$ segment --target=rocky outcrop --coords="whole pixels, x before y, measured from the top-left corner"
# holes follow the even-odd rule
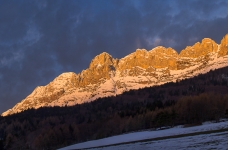
[[[171,48],[167,48],[160,46],[148,51],[144,49],[139,49],[125,57],[119,60],[114,58],[106,52],[102,53],[94,58],[87,69],[78,74],[71,72],[62,74],[57,77],[51,82],[45,86],[38,86],[32,93],[19,103],[17,104],[11,109],[3,113],[2,116],[8,115],[23,111],[30,108],[37,108],[45,106],[68,106],[90,101],[94,100],[100,97],[110,96],[123,93],[126,90],[142,88],[148,86],[159,85],[168,82],[172,82],[181,79],[189,78],[198,74],[206,72],[217,67],[227,66],[228,57],[223,57],[228,55],[228,33],[221,41],[219,46],[212,40],[208,38],[203,39],[202,42],[198,42],[192,46],[188,46],[179,54]],[[217,57],[222,57],[217,60],[222,62],[216,62]]]
[[[206,56],[208,54],[213,52],[217,52],[218,50],[218,45],[215,43],[216,42],[208,38],[204,38],[201,43],[199,42],[196,43],[192,46],[188,46],[183,50],[180,52],[180,57],[197,58],[202,56]]]
[[[174,49],[170,48],[165,48],[160,46],[158,47],[157,47],[150,51],[151,54],[154,59],[151,63],[151,67],[152,66],[155,68],[163,68],[167,67],[171,70],[175,70],[177,69],[177,65],[176,61],[178,60],[178,54]]]
[[[197,63],[205,61],[209,61],[208,57],[213,53],[217,53],[218,51],[218,44],[214,41],[208,38],[204,38],[201,43],[199,42],[196,43],[192,46],[188,46],[183,50],[180,52],[179,57],[177,64],[177,68],[178,70],[188,68],[195,65]]]
[[[35,88],[33,92],[22,101],[16,105],[11,109],[7,111],[2,114],[4,116],[10,114],[16,113],[31,108],[38,108],[44,106],[48,106],[50,103],[59,98],[70,93],[75,90],[76,87],[75,87],[77,76],[76,74],[72,72],[67,72],[69,73],[64,73],[55,78],[54,80],[45,86],[39,86]]]
[[[226,55],[228,55],[228,34],[226,34],[224,38],[223,36],[223,40],[222,38],[220,46],[220,51],[218,53],[218,57],[222,57]]]
[[[102,78],[106,79],[110,79],[109,71],[113,71],[117,70],[115,69],[117,65],[118,61],[118,59],[116,59],[112,58],[112,56],[105,52],[104,52],[97,56],[92,60],[88,69],[82,71],[78,76],[77,86],[80,87],[84,87],[87,85],[92,84],[96,84],[101,81],[99,80]]]
[[[142,71],[145,70],[150,73],[151,73],[155,71],[155,69],[164,68],[168,67],[168,68],[172,70],[176,70],[177,68],[178,53],[174,50],[171,48],[167,48],[160,46],[148,51],[144,49],[137,49],[136,52],[133,53],[121,59],[120,60],[118,66],[118,71],[119,69],[121,73],[123,76],[123,74],[132,76],[136,76],[140,74],[141,74]],[[125,74],[126,70],[130,70],[128,72],[128,74]]]

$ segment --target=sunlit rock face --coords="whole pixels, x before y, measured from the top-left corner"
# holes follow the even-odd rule
[[[101,79],[110,79],[109,71],[115,71],[116,65],[117,67],[118,59],[116,59],[112,58],[112,56],[105,52],[104,52],[97,56],[92,60],[88,69],[82,71],[78,76],[77,86],[79,87],[83,87],[90,84],[95,84],[101,81],[99,80]]]
[[[176,80],[190,78],[199,74],[205,73],[213,69],[228,66],[228,33],[221,41],[220,45],[216,44],[214,41],[208,38],[203,39],[201,43],[197,42],[192,46],[188,46],[178,54],[176,51],[171,48],[167,48],[160,46],[148,51],[144,49],[139,49],[123,58],[119,59],[114,58],[106,52],[104,52],[94,58],[87,69],[78,74],[72,72],[64,73],[55,78],[54,80],[45,86],[39,86],[29,95],[23,100],[12,108],[3,113],[2,116],[4,116],[20,112],[32,108],[38,109],[36,108],[47,106],[69,106],[86,102],[92,101],[100,97],[114,96],[129,90],[159,85],[169,82],[176,82]]]
[[[176,70],[177,69],[177,65],[178,53],[174,50],[171,48],[167,48],[160,46],[148,51],[144,49],[137,49],[136,52],[133,53],[121,59],[120,60],[118,64],[118,69],[121,73],[122,75],[126,72],[128,72],[129,73],[124,75],[126,75],[135,76],[140,75],[146,72],[146,74],[152,73],[151,74],[152,76],[156,69],[163,68],[168,68],[172,70]]]
[[[197,58],[202,56],[206,56],[208,54],[213,52],[217,52],[218,50],[218,45],[215,43],[216,42],[208,38],[204,38],[201,43],[199,42],[196,43],[192,46],[188,46],[183,50],[181,51],[180,56],[181,57]]]
[[[226,34],[226,35],[221,41],[220,47],[220,51],[218,53],[218,57],[222,57],[223,56],[228,55],[228,34]]]
[[[54,99],[57,99],[63,96],[68,94],[72,91],[75,90],[75,87],[77,76],[76,74],[72,72],[67,72],[69,73],[64,73],[55,78],[54,80],[45,86],[40,86],[36,87],[32,93],[19,103],[17,104],[11,109],[3,113],[2,115],[5,116],[9,114],[17,113],[30,108],[37,108],[45,106],[49,106],[50,103],[53,102]]]
[[[199,42],[196,43],[192,46],[187,46],[185,49],[180,52],[179,57],[177,64],[177,70],[184,69],[194,66],[198,63],[202,62],[209,61],[209,59],[210,55],[214,55],[217,54],[218,50],[218,44],[214,41],[208,38],[204,38],[201,43]]]

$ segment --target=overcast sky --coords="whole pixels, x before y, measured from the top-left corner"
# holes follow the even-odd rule
[[[64,72],[73,72],[78,73],[87,68],[92,58],[104,51],[109,53],[115,58],[121,58],[128,54],[133,52],[138,48],[143,48],[150,50],[159,45],[173,48],[179,52],[188,45],[192,45],[206,37],[211,38],[219,43],[224,35],[228,32],[228,0],[73,0],[0,0],[0,113],[12,107],[32,92],[36,86],[47,84],[60,74]]]

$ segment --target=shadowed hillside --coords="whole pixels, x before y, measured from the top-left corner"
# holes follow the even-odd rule
[[[36,110],[32,109],[16,114],[0,118],[0,128],[3,144],[6,149],[54,149],[75,143],[84,141],[91,140],[138,130],[151,129],[159,128],[163,126],[171,126],[179,124],[186,124],[186,126],[197,124],[207,120],[219,120],[219,118],[227,117],[228,113],[228,66],[193,78],[178,81],[175,83],[169,83],[159,86],[129,91],[115,97],[111,97],[101,98],[92,102],[68,107],[44,107]]]

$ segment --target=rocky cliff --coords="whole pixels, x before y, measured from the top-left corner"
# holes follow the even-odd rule
[[[196,43],[192,46],[188,46],[183,50],[180,52],[180,57],[199,58],[197,57],[205,56],[213,52],[217,52],[218,50],[218,44],[214,41],[208,38],[204,38],[201,43],[199,42]]]
[[[228,55],[228,34],[226,34],[226,35],[222,40],[220,46],[220,51],[218,53],[218,57],[222,57],[226,55]]]
[[[169,82],[176,82],[176,80],[188,78],[195,76],[201,73],[205,73],[213,69],[228,66],[228,34],[221,40],[221,44],[217,44],[212,40],[208,38],[203,39],[201,43],[197,42],[192,46],[188,46],[178,54],[174,49],[160,46],[148,51],[144,49],[139,49],[125,57],[120,59],[116,59],[106,52],[102,53],[94,58],[87,69],[78,74],[72,72],[64,73],[55,78],[54,80],[45,86],[39,86],[28,96],[23,100],[12,108],[3,113],[2,116],[4,116],[20,112],[30,108],[37,108],[47,106],[69,106],[86,102],[92,101],[100,97],[112,96],[123,93],[124,91],[162,84]]]

